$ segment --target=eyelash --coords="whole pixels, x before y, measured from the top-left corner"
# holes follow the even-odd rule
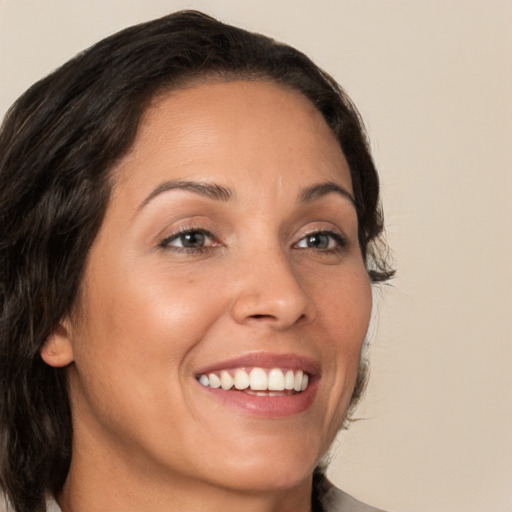
[[[346,249],[348,245],[347,241],[342,235],[337,232],[330,230],[326,230],[322,230],[314,231],[305,235],[294,245],[297,246],[301,242],[306,239],[315,236],[322,236],[322,235],[330,237],[336,243],[335,247],[327,248],[323,248],[307,247],[303,248],[324,253],[331,253],[340,252]]]
[[[178,253],[197,254],[201,254],[216,246],[216,239],[210,231],[200,228],[185,228],[164,239],[159,243],[159,247],[165,250]],[[323,253],[335,253],[343,251],[347,248],[347,241],[343,236],[336,232],[331,230],[318,230],[304,235],[298,242],[294,244],[295,248],[311,250]],[[335,247],[322,248],[308,247],[298,247],[299,243],[309,238],[322,235],[330,237],[335,243]],[[197,247],[187,247],[183,246],[183,240],[187,235],[200,234],[211,241],[210,245]],[[182,246],[171,246],[170,243],[181,239]]]
[[[216,240],[212,233],[205,229],[199,228],[184,228],[186,229],[181,229],[176,233],[164,239],[159,243],[159,247],[165,250],[179,253],[196,254],[200,254],[205,252],[215,245]],[[213,241],[212,245],[197,247],[185,247],[183,246],[179,247],[168,245],[173,241],[181,239],[183,244],[183,240],[187,235],[198,234],[198,233]]]

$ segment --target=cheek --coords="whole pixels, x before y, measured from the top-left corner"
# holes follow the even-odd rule
[[[330,411],[334,419],[332,432],[336,431],[344,415],[351,398],[358,374],[362,347],[366,336],[371,315],[372,303],[371,287],[365,268],[356,272],[351,272],[338,281],[333,280],[329,288],[324,287],[322,293],[322,304],[319,308],[319,321],[324,326],[327,342],[323,345],[325,366],[325,374],[329,381],[327,386],[330,395],[328,399]]]
[[[353,270],[349,269],[335,279],[329,280],[327,285],[317,287],[316,294],[318,298],[318,312],[330,334],[330,339],[336,340],[336,345],[352,354],[358,355],[366,334],[371,316],[372,302],[371,288],[365,268],[357,268]]]
[[[129,279],[115,273],[108,278],[97,280],[103,284],[89,290],[86,317],[94,322],[90,327],[92,338],[101,338],[103,350],[124,351],[132,350],[141,351],[146,355],[164,348],[177,350],[193,344],[218,314],[220,303],[219,292],[208,292],[214,285],[188,272],[180,274],[165,271],[159,268],[131,274]]]
[[[182,415],[173,413],[164,419],[165,411],[184,411],[190,408],[183,393],[189,387],[193,364],[199,350],[205,351],[204,342],[215,329],[214,323],[230,324],[223,321],[227,301],[221,283],[214,272],[172,272],[157,266],[129,274],[114,269],[90,280],[91,285],[85,290],[84,311],[84,324],[75,341],[75,367],[72,378],[76,397],[84,407],[110,424],[114,422],[119,430],[125,429],[121,423],[132,422],[135,410],[137,417],[155,418],[155,428],[160,424],[174,425]],[[129,280],[123,277],[130,274]],[[112,418],[113,409],[117,411]]]
[[[167,273],[145,271],[144,275],[133,275],[128,279],[120,279],[116,272],[94,279],[84,292],[81,325],[77,327],[73,341],[75,364],[70,370],[70,396],[76,410],[80,410],[82,421],[94,431],[96,425],[90,418],[94,418],[121,436],[129,428],[156,440],[162,435],[161,428],[179,428],[179,421],[188,406],[182,393],[184,381],[190,377],[190,355],[201,342],[223,309],[219,293],[205,294],[205,288],[213,285],[190,275],[170,278]],[[151,428],[147,424],[147,418],[153,419]]]

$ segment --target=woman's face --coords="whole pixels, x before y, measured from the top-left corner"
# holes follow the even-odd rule
[[[76,321],[67,319],[67,337],[74,362],[68,368],[74,432],[74,457],[93,460],[96,467],[185,485],[204,484],[249,490],[289,488],[305,480],[330,445],[344,417],[356,379],[361,348],[370,317],[371,299],[369,282],[358,243],[357,221],[348,166],[333,134],[318,111],[301,94],[270,83],[239,81],[203,84],[170,93],[154,101],[144,117],[132,149],[113,171],[115,184],[104,222],[91,250],[85,272]]]

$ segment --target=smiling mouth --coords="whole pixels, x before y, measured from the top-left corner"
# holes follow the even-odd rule
[[[217,389],[221,389],[227,391],[242,391],[250,395],[263,396],[287,396],[301,393],[308,388],[310,378],[308,373],[300,369],[269,368],[255,367],[249,369],[244,367],[216,371],[199,375],[197,379],[202,386]]]

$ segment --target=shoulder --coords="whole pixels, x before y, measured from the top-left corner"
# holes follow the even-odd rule
[[[382,510],[366,504],[354,498],[346,493],[335,487],[331,486],[325,494],[323,498],[323,502],[326,512],[385,512]]]

